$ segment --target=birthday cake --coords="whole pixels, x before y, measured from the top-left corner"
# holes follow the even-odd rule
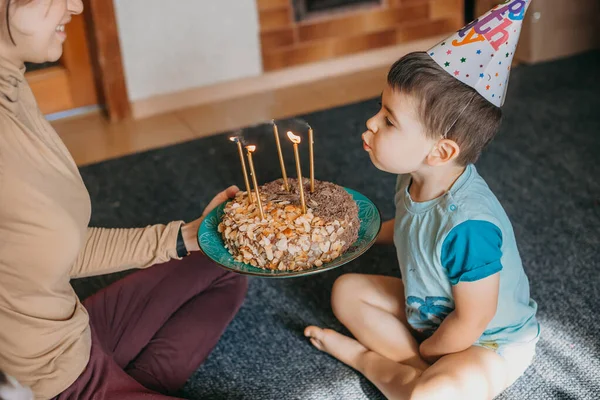
[[[297,179],[288,179],[290,191],[285,190],[284,182],[280,179],[266,184],[259,188],[263,209],[264,219],[261,219],[256,201],[251,202],[247,192],[240,192],[225,208],[218,230],[222,235],[226,247],[236,260],[265,270],[298,271],[319,267],[340,257],[356,241],[360,224],[357,205],[351,196],[341,187],[329,182],[315,181],[314,193],[310,193],[310,183],[308,179],[303,179],[306,208],[305,214],[301,205],[298,183]]]

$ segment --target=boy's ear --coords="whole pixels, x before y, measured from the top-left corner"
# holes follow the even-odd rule
[[[437,166],[442,165],[448,163],[457,158],[460,153],[460,148],[456,142],[452,140],[448,139],[441,139],[434,147],[431,151],[426,158],[427,164],[431,166]]]

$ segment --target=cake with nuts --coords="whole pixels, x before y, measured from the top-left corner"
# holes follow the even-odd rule
[[[259,188],[263,207],[264,219],[260,218],[257,202],[251,202],[247,192],[240,192],[225,208],[218,230],[222,235],[226,247],[236,260],[265,270],[298,271],[319,267],[336,259],[349,249],[357,239],[360,224],[357,205],[350,194],[341,187],[329,182],[315,181],[315,190],[311,194],[309,179],[303,180],[307,212],[303,214],[297,179],[288,179],[290,190],[286,191],[282,179],[265,184]]]

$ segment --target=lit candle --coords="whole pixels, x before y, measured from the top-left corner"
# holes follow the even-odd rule
[[[291,132],[287,132],[288,137],[292,142],[294,147],[295,159],[296,163],[298,184],[300,193],[300,197],[303,215],[307,212],[304,194],[303,183],[300,160],[299,156],[298,145],[301,141],[301,137],[295,135]]]
[[[248,159],[249,164],[253,183],[257,200],[257,205],[260,213],[261,221],[265,219],[262,207],[262,201],[261,201],[259,189],[253,163],[252,153],[256,150],[256,146],[252,145],[253,146],[246,146]]]
[[[308,133],[309,137],[309,148],[310,170],[310,193],[314,193],[315,188],[314,169],[314,151],[313,147],[314,143],[313,132],[312,126],[311,128],[309,124],[309,129]]]
[[[282,177],[284,182],[284,187],[286,191],[289,191],[289,187],[285,165],[283,157],[278,130],[278,128],[274,120],[273,121],[273,128],[278,154],[281,169],[282,173]]]
[[[237,144],[243,175],[247,193],[249,200],[250,204],[251,203],[255,202],[253,201],[251,189],[247,173],[244,156],[243,153],[242,145],[241,141],[239,137],[230,137],[229,139]]]

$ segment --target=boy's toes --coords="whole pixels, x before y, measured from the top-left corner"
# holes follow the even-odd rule
[[[307,326],[304,331],[304,335],[309,338],[320,338],[322,335],[323,329],[320,328],[316,326]]]
[[[324,347],[322,342],[314,338],[310,338],[310,341],[312,345],[316,348],[321,351],[325,351]]]
[[[323,350],[323,344],[322,340],[324,332],[321,328],[314,326],[310,326],[305,329],[304,334],[305,336],[309,338],[311,342],[317,349],[322,350]]]

